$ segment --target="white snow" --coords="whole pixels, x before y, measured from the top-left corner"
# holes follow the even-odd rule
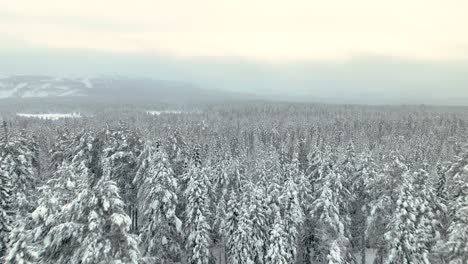
[[[376,259],[377,251],[376,249],[367,248],[366,251],[366,264],[370,264],[374,263],[375,259]],[[360,253],[356,253],[355,255],[357,263],[361,263],[361,258]]]
[[[1,90],[0,93],[0,99],[5,98],[11,97],[13,95],[13,91],[11,90]]]
[[[93,84],[91,82],[88,78],[84,78],[86,79],[82,79],[81,81],[86,87],[87,88],[93,88]]]
[[[80,113],[42,113],[38,114],[22,113],[17,113],[17,115],[21,117],[32,118],[36,118],[48,120],[57,120],[63,118],[78,118],[82,117]]]
[[[183,113],[183,111],[173,110],[162,110],[160,111],[147,111],[148,114],[153,115],[170,114],[179,114]]]

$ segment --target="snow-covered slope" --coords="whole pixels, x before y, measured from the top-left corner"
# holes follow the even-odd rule
[[[92,88],[92,85],[88,79],[55,78],[44,76],[39,76],[21,75],[19,76],[12,76],[6,77],[4,76],[0,77],[0,99],[14,97],[18,98],[37,97],[75,96],[82,96],[86,95],[86,89]]]
[[[209,101],[221,99],[238,99],[245,96],[227,92],[204,90],[189,84],[148,79],[140,79],[119,77],[81,78],[57,78],[46,76],[20,75],[14,76],[0,76],[0,99],[11,98],[63,98],[80,97],[92,100],[130,101],[135,100],[167,102],[196,101]]]

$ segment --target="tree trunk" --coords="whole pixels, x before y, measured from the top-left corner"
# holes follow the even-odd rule
[[[361,237],[361,264],[366,264],[366,243],[365,234],[366,233],[362,232]]]

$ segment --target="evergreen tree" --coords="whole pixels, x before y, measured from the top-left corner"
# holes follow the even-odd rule
[[[0,259],[1,261],[6,251],[8,239],[7,240],[10,230],[11,218],[10,212],[11,208],[10,207],[11,184],[10,186],[9,178],[7,173],[0,164]]]
[[[288,170],[290,171],[290,175],[286,181],[282,194],[279,198],[283,212],[283,216],[284,230],[287,235],[287,245],[288,253],[290,256],[289,263],[293,263],[296,262],[297,256],[297,250],[300,234],[300,227],[302,226],[304,219],[304,215],[299,198],[299,189],[295,181],[295,177],[299,177],[300,172],[294,164],[294,163],[288,166]]]
[[[421,263],[429,263],[430,256],[429,255],[431,249],[436,242],[437,230],[440,224],[436,216],[437,208],[439,207],[437,203],[438,202],[435,191],[430,182],[429,173],[426,171],[427,165],[422,168],[413,174],[415,196],[417,204],[416,205],[416,227],[415,236],[416,242],[415,246],[416,250],[416,259]]]
[[[109,180],[110,170],[107,160],[102,160],[102,140],[98,137],[84,136],[79,141],[84,147],[80,147],[73,158],[70,166],[62,166],[63,171],[57,179],[52,178],[48,185],[49,191],[45,192],[40,206],[33,214],[31,223],[36,223],[35,236],[44,237],[43,241],[37,241],[43,250],[40,256],[41,261],[47,263],[138,263],[139,255],[137,241],[134,236],[128,233],[130,225],[130,218],[124,213],[124,204],[120,198],[118,188],[115,183]],[[50,202],[46,199],[51,196]]]
[[[44,253],[45,262],[64,263],[138,263],[139,255],[137,240],[131,235],[128,232],[130,225],[130,218],[125,214],[123,206],[124,205],[119,196],[117,186],[105,176],[94,186],[90,189],[83,190],[76,198],[66,205],[64,209],[59,216],[60,222],[51,228],[46,237],[44,244]]]
[[[241,213],[240,203],[239,203],[237,194],[232,191],[229,194],[226,217],[221,226],[221,230],[222,230],[225,237],[226,243],[226,249],[228,257],[227,259],[229,264],[234,264],[238,263],[237,254],[236,255],[237,242],[234,236],[234,233],[237,232],[239,224]]]
[[[255,263],[253,254],[257,253],[255,246],[254,241],[251,236],[253,235],[253,224],[249,214],[249,206],[248,201],[244,200],[242,203],[241,212],[238,221],[236,230],[232,234],[230,238],[230,244],[234,246],[229,250],[229,264],[237,264],[246,263],[251,264]],[[264,259],[260,259],[258,263],[262,263]]]
[[[336,254],[340,255],[339,259],[347,263],[351,262],[353,258],[350,245],[349,216],[348,210],[349,192],[343,185],[344,179],[342,175],[337,171],[335,171],[332,165],[334,160],[333,156],[329,156],[324,162],[319,171],[320,177],[319,182],[317,187],[316,198],[313,204],[312,214],[316,224],[314,231],[320,244],[316,254],[320,261],[324,261],[327,259],[337,259]]]
[[[61,166],[63,162],[68,160],[69,161],[71,157],[70,158],[71,153],[70,148],[72,147],[73,139],[73,135],[69,135],[71,133],[66,130],[63,131],[59,131],[57,136],[51,149],[49,152],[50,158],[50,168],[53,170],[58,169],[60,165]]]
[[[450,264],[468,263],[468,147],[465,147],[464,151],[461,151],[455,162],[453,162],[447,172],[449,184],[448,196],[449,202],[449,211],[450,221],[448,229],[447,240],[441,245],[439,245],[439,249]]]
[[[252,246],[251,248],[252,260],[256,263],[260,264],[265,262],[266,253],[268,240],[269,239],[268,230],[269,223],[268,219],[269,209],[267,205],[265,190],[264,186],[257,186],[250,183],[250,188],[247,189],[251,192],[249,199],[249,206],[248,210],[251,223],[251,229],[250,238]]]
[[[117,183],[123,200],[128,206],[133,206],[136,202],[136,188],[133,183],[137,168],[138,158],[142,149],[142,143],[138,134],[130,130],[121,124],[116,130],[107,130],[105,135],[106,139],[106,145],[103,151],[104,158],[109,159],[109,165],[111,170],[110,174],[111,180]]]
[[[185,211],[186,229],[186,247],[188,254],[188,261],[192,264],[208,264],[211,258],[210,249],[211,240],[210,235],[211,228],[209,222],[210,217],[209,208],[210,204],[208,192],[208,186],[209,182],[208,175],[209,173],[207,168],[202,168],[198,166],[192,165],[189,169],[186,177],[189,179],[185,195],[187,203]],[[195,164],[199,164],[197,161]]]
[[[389,159],[384,165],[383,171],[377,174],[374,180],[370,181],[370,208],[367,223],[367,232],[369,237],[371,237],[371,244],[374,244],[377,248],[377,259],[383,260],[384,256],[388,255],[387,248],[388,250],[387,242],[385,239],[385,235],[389,230],[389,225],[394,221],[393,218],[396,213],[397,203],[400,194],[399,191],[404,181],[404,177],[411,174],[408,173],[408,168],[405,163],[402,162],[402,158],[396,153],[392,152],[389,157]]]
[[[5,264],[29,264],[38,263],[40,251],[41,250],[31,243],[34,239],[34,235],[32,232],[32,228],[30,219],[19,219],[12,231],[9,233],[8,249],[7,253],[5,257]]]
[[[176,215],[176,209],[178,198],[176,193],[178,188],[176,179],[169,162],[167,156],[161,148],[153,148],[145,158],[135,180],[138,184],[138,194],[137,198],[141,225],[140,233],[142,253],[146,256],[151,257],[162,263],[170,261],[180,261],[182,250],[179,239],[182,233],[182,222]]]
[[[28,213],[32,211],[35,206],[35,188],[38,163],[35,145],[31,139],[27,138],[22,134],[14,136],[10,135],[7,140],[0,142],[0,161],[3,167],[3,170],[9,175],[9,179],[12,187],[12,196],[11,203],[12,208],[16,208],[19,216],[23,217]]]
[[[276,264],[286,264],[291,263],[290,261],[292,257],[289,252],[289,248],[288,243],[286,240],[287,235],[284,229],[284,224],[281,216],[279,211],[276,211],[273,225],[270,232],[269,243],[267,254],[267,263]]]
[[[414,190],[410,173],[407,171],[403,176],[403,181],[398,190],[398,199],[396,202],[396,207],[395,212],[389,225],[389,230],[385,235],[385,239],[387,240],[388,252],[385,263],[392,263],[411,264],[415,259],[416,244],[417,242],[415,237],[417,210],[417,202],[414,196]]]

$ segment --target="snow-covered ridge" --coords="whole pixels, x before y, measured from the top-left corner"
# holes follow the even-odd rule
[[[17,115],[21,117],[32,118],[37,118],[47,120],[56,120],[64,118],[80,118],[82,117],[80,113],[42,113],[38,114],[22,113],[17,113]]]
[[[46,97],[53,96],[51,97],[72,96],[82,96],[86,95],[85,90],[92,88],[93,85],[90,79],[70,78],[54,78],[46,76],[35,76],[17,75],[19,76],[0,77],[0,99],[5,98],[18,97],[16,98]]]

